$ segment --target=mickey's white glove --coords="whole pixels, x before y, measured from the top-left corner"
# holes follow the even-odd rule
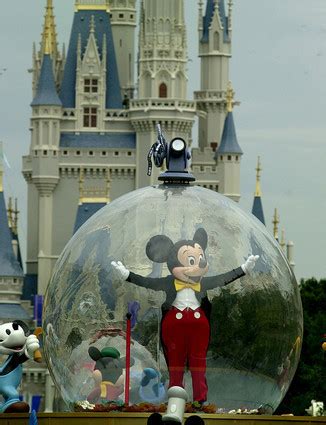
[[[130,273],[128,269],[125,267],[121,261],[115,262],[116,261],[112,261],[111,264],[119,276],[122,280],[127,280],[127,277],[128,279]]]
[[[36,335],[29,335],[26,340],[25,347],[25,355],[29,358],[33,358],[34,352],[38,350],[39,350],[40,346],[39,341]]]
[[[244,264],[241,265],[241,267],[243,271],[245,274],[249,274],[251,273],[255,266],[256,261],[259,259],[259,255],[250,255]]]

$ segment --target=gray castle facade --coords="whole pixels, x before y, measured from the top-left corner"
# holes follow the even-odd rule
[[[55,262],[75,230],[92,214],[108,202],[131,190],[156,182],[157,173],[147,177],[147,154],[156,137],[156,124],[160,123],[168,140],[178,135],[190,142],[195,116],[199,117],[198,148],[192,149],[192,169],[198,184],[222,193],[237,201],[240,197],[240,163],[242,152],[236,137],[232,113],[233,97],[229,82],[229,63],[231,56],[232,20],[232,1],[228,0],[228,14],[224,0],[207,0],[205,7],[199,2],[198,39],[201,68],[201,81],[193,99],[187,99],[187,36],[183,0],[142,0],[140,4],[140,17],[136,16],[136,0],[76,0],[70,39],[67,52],[58,49],[52,0],[47,0],[45,18],[40,50],[33,51],[33,90],[30,151],[23,159],[23,172],[28,188],[27,276],[24,288],[24,298],[36,293],[44,294]],[[137,21],[139,22],[138,43],[135,42]],[[133,70],[137,56],[137,76]]]

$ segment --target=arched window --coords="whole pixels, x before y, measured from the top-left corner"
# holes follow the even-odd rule
[[[219,34],[216,30],[214,33],[214,50],[217,50],[218,52],[219,48],[219,42],[220,44],[219,38]]]
[[[167,85],[165,83],[161,83],[159,87],[159,97],[162,98],[167,98]]]

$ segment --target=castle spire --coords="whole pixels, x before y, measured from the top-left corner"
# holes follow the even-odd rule
[[[8,204],[7,212],[8,224],[9,228],[11,228],[12,230],[13,224],[13,210],[12,199],[13,198],[9,197]]]
[[[260,179],[261,175],[260,174],[262,170],[260,162],[260,156],[258,156],[256,172],[256,185],[255,196],[260,197],[261,197],[261,192]]]
[[[265,221],[261,197],[260,176],[260,174],[262,170],[260,162],[260,157],[258,156],[256,172],[256,187],[254,196],[254,200],[252,210],[252,214],[255,215],[265,226]]]
[[[229,0],[228,5],[228,28],[230,32],[232,29],[232,16],[233,4],[233,0]]]
[[[203,27],[203,0],[198,0],[198,30],[201,31],[202,31]]]
[[[17,198],[15,198],[15,205],[13,210],[13,214],[12,227],[13,234],[17,236],[18,234],[18,215],[20,211],[19,212],[18,207]]]
[[[42,36],[41,49],[41,53],[50,55],[57,56],[58,52],[57,47],[57,38],[56,29],[53,11],[53,0],[47,0],[46,10],[44,19],[44,23]]]
[[[236,133],[233,117],[234,93],[232,86],[230,81],[228,84],[226,96],[226,104],[227,114],[225,119],[221,142],[218,148],[215,153],[215,159],[217,159],[218,155],[229,154],[233,154],[242,155],[243,153],[238,143]]]
[[[272,220],[273,226],[273,233],[274,237],[277,241],[279,240],[278,233],[279,216],[278,213],[277,208],[275,208],[274,213],[273,222]]]
[[[228,83],[226,95],[226,102],[227,112],[231,112],[233,111],[234,99],[235,92],[234,92],[231,81],[228,82]]]

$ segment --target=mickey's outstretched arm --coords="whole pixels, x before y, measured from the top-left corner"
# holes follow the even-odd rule
[[[259,258],[259,255],[250,255],[244,264],[237,268],[225,273],[220,275],[203,278],[202,282],[204,287],[206,290],[224,286],[247,274],[250,274],[253,270],[255,266],[256,262]]]
[[[129,271],[123,264],[121,261],[116,262],[112,260],[111,264],[119,278],[123,280],[128,281],[139,286],[155,290],[157,291],[166,290],[168,286],[168,282],[171,280],[170,276],[163,278],[158,278],[144,277]]]

